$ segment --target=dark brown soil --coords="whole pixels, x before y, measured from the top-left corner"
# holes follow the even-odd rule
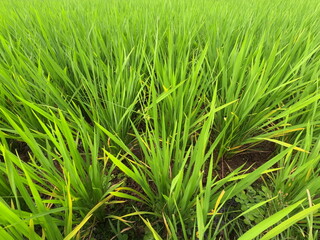
[[[252,148],[243,152],[224,157],[218,164],[218,170],[219,176],[223,177],[230,173],[234,170],[244,165],[242,169],[248,173],[253,171],[265,163],[273,157],[276,149],[276,145],[271,142],[265,141],[260,143]]]
[[[11,151],[14,153],[18,153],[19,157],[22,161],[27,162],[29,161],[29,152],[31,152],[31,150],[27,143],[26,143],[22,141],[12,141],[10,144]]]

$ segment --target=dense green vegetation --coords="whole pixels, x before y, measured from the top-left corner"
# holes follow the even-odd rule
[[[186,239],[319,239],[320,217],[320,92],[320,3],[316,0],[181,0],[175,1],[163,0],[66,0],[3,0],[0,6],[0,239],[49,239]]]

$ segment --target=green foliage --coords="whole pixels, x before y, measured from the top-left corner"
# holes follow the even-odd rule
[[[249,186],[249,187],[236,196],[235,201],[240,204],[240,208],[242,212],[243,212],[270,197],[270,191],[267,187],[263,186],[262,186],[260,191],[260,189],[255,189],[251,186]],[[263,206],[245,215],[244,216],[244,223],[251,226],[255,225],[262,221],[266,215],[266,206]]]
[[[146,0],[86,0],[80,1],[13,0],[0,2],[0,213],[0,239],[98,239],[98,235],[111,239],[318,239],[319,222],[320,100],[319,83],[320,77],[320,1],[278,0],[221,0],[217,1],[199,0],[156,1]],[[260,151],[267,151],[263,146],[266,141],[276,145],[269,159],[252,159],[263,164],[250,173],[244,165],[230,171],[219,164],[230,156],[245,154],[261,145]]]

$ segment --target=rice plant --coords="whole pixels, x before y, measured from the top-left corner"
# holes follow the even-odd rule
[[[320,93],[319,89],[320,63],[320,4],[315,0],[300,1],[260,0],[199,0],[156,1],[144,0],[95,0],[90,1],[6,0],[0,2],[0,208],[0,239],[255,239],[319,239],[319,207]]]

